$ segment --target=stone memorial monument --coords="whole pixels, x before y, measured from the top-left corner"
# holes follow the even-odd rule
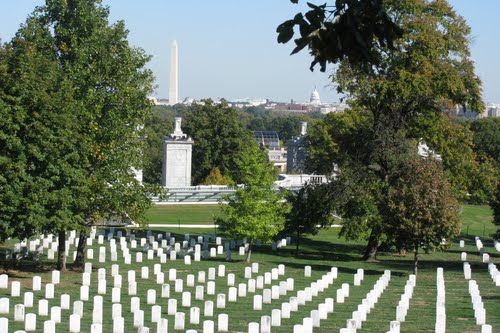
[[[169,188],[187,187],[191,185],[192,146],[194,141],[184,133],[182,132],[181,125],[182,118],[176,116],[175,121],[175,127],[174,131],[171,135],[164,138],[163,145],[162,184],[162,186]]]
[[[287,142],[287,173],[292,174],[297,174],[304,173],[304,166],[307,153],[305,146],[305,137],[307,134],[307,122],[301,122],[301,131],[300,136],[296,137],[292,139]]]

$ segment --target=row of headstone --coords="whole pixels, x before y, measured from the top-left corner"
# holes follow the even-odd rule
[[[495,286],[499,287],[500,285],[500,273],[495,264],[491,263],[489,263],[488,266],[488,271],[490,275],[491,278],[495,284]]]
[[[438,266],[436,277],[437,294],[436,303],[436,316],[435,329],[435,333],[446,333],[446,322],[445,299],[445,285],[443,268]]]
[[[390,322],[389,329],[388,333],[400,333],[400,326],[402,322],[404,322],[406,317],[413,294],[413,291],[416,284],[416,276],[413,274],[411,274],[405,284],[404,292],[401,296],[400,300],[396,308],[396,320]]]
[[[282,319],[289,319],[292,312],[298,311],[299,306],[304,305],[330,286],[337,277],[338,271],[336,267],[332,267],[331,271],[325,274],[318,280],[310,284],[310,286],[298,291],[296,295],[289,298],[289,301],[282,303],[280,309],[273,309],[270,316],[266,315],[261,316],[260,322],[252,322],[248,324],[248,333],[270,333],[272,327],[280,327]],[[302,324],[294,326],[294,332],[307,333],[312,333],[313,327],[320,327],[320,319],[326,319],[328,314],[334,311],[334,298],[326,298],[324,302],[319,305],[317,310],[312,310],[310,317],[304,318]],[[256,296],[259,300],[259,295],[254,295],[254,310],[256,303]],[[310,267],[305,270],[309,273]],[[257,310],[261,310],[260,305]]]
[[[476,324],[478,325],[482,325],[486,324],[486,313],[482,299],[481,294],[480,296],[479,288],[476,281],[474,280],[469,280],[469,293],[471,297],[472,305],[473,303],[474,316],[476,320]]]
[[[387,287],[391,279],[391,274],[390,270],[385,270],[383,275],[378,279],[371,290],[367,293],[366,297],[362,300],[361,304],[358,304],[357,310],[353,311],[350,319],[347,319],[346,325],[345,329],[350,329],[355,331],[362,328],[363,322],[367,320],[367,316],[375,306],[378,301],[380,297]]]

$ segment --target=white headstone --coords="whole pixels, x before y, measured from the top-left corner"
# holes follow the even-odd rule
[[[191,308],[190,309],[190,321],[189,319],[190,324],[198,325],[200,321],[200,309],[197,307],[193,307]]]
[[[55,333],[56,331],[56,325],[55,321],[51,320],[46,320],[48,321],[44,321],[43,329],[43,333]]]
[[[77,314],[71,314],[69,318],[69,329],[70,333],[79,333],[80,331],[80,316]]]
[[[26,308],[34,307],[33,306],[33,302],[34,296],[32,292],[25,292],[24,295],[24,301],[23,303]]]
[[[56,270],[55,270],[53,271],[52,272],[52,284],[59,284],[60,282],[60,271]]]
[[[47,283],[45,287],[45,298],[48,299],[53,299],[54,297],[54,284],[50,283]]]
[[[185,307],[190,307],[191,305],[191,293],[187,291],[186,292],[182,292],[182,306]]]
[[[256,311],[262,310],[262,306],[263,300],[262,295],[254,295],[253,300],[253,310]]]
[[[38,301],[38,315],[41,316],[48,316],[49,307],[48,300],[42,299]]]
[[[68,294],[62,294],[60,297],[60,306],[62,310],[69,310],[70,308],[70,295]]]
[[[25,319],[25,308],[23,304],[16,304],[14,307],[14,321],[24,321]]]
[[[181,312],[179,312],[175,313],[174,329],[177,330],[184,330],[185,328],[185,313]]]
[[[9,312],[9,298],[5,298],[4,296],[4,298],[0,298],[0,314],[8,314]]]
[[[212,301],[205,301],[204,306],[204,315],[205,317],[209,317],[213,316],[213,312],[214,304]]]
[[[32,290],[35,291],[40,291],[41,289],[41,285],[42,281],[40,276],[34,276],[33,279]]]
[[[20,295],[21,286],[19,281],[13,281],[11,284],[11,297],[19,297]]]
[[[175,315],[175,314],[177,311],[177,300],[175,299],[168,299],[168,306],[167,310],[168,315]]]
[[[56,323],[57,324],[61,323],[61,308],[57,306],[54,306],[50,308],[50,319]]]

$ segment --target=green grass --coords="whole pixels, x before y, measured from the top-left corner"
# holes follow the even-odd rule
[[[492,215],[492,211],[490,207],[486,205],[463,205],[461,214],[462,226],[462,234],[467,236],[468,235],[484,237],[486,236],[491,237],[496,231],[496,226],[492,223],[493,219]]]
[[[335,304],[335,311],[314,332],[336,332],[345,325],[346,321],[386,268],[392,271],[392,280],[359,332],[387,332],[390,320],[395,320],[395,309],[413,266],[412,255],[402,256],[391,253],[381,253],[378,262],[365,262],[361,260],[363,242],[348,242],[338,237],[338,230],[323,230],[317,235],[303,240],[300,256],[295,256],[293,245],[273,253],[268,246],[263,246],[254,253],[252,260],[260,263],[260,273],[267,271],[281,263],[286,264],[286,276],[295,278],[295,290],[303,289],[334,266],[339,267],[339,277],[332,286],[304,306],[299,307],[299,313],[292,313],[292,318],[283,320],[280,328],[273,328],[272,332],[291,332],[293,325],[298,323],[314,309],[327,297],[335,297],[336,290],[344,282],[351,283],[351,295],[344,304]],[[401,332],[434,332],[436,292],[436,267],[444,267],[446,295],[447,332],[480,332],[479,327],[475,323],[472,306],[468,292],[468,283],[463,277],[460,253],[465,249],[459,249],[457,239],[446,252],[435,252],[422,255],[417,283],[406,320],[402,325]],[[472,270],[472,277],[477,281],[486,310],[487,322],[493,326],[493,332],[500,331],[500,287],[495,287],[487,271],[487,266],[480,261],[471,236],[465,238],[468,257]],[[249,321],[260,321],[260,316],[267,315],[290,295],[263,307],[262,311],[252,311],[252,294],[245,298],[239,298],[237,303],[227,303],[226,310],[214,309],[215,316],[219,313],[228,313],[230,330],[246,332]],[[130,269],[136,270],[138,285],[138,293],[145,302],[147,289],[156,289],[159,297],[160,288],[152,279],[153,261],[146,261],[141,264],[120,265],[120,272],[123,277],[122,311],[127,327],[131,325],[133,318],[129,312],[130,298],[126,293],[126,272]],[[162,267],[164,273],[170,268],[177,268],[179,277],[185,279],[187,274],[195,274],[199,271],[222,264],[226,264],[226,273],[236,273],[236,283],[242,282],[245,264],[240,256],[235,253],[233,262],[226,263],[223,256],[185,266],[182,260],[170,261]],[[103,332],[110,332],[111,314],[111,262],[101,264],[92,259],[94,270],[91,291],[97,291],[97,268],[106,267],[108,276],[108,293],[104,298],[104,320],[107,325]],[[41,274],[43,283],[50,281],[50,270],[53,263],[45,262],[39,269],[31,271],[10,270],[9,275],[23,284],[22,292],[31,289],[31,279],[34,274]],[[62,277],[61,285],[56,288],[56,294],[67,293],[71,294],[71,302],[78,299],[82,274],[70,271]],[[463,216],[465,225],[477,225],[474,230],[482,231],[477,219],[487,218],[488,210],[465,206]],[[82,332],[89,332],[92,304],[91,300],[84,304],[85,313],[82,322]],[[491,260],[498,265],[500,256],[494,249],[490,238],[482,237],[486,252],[491,253]],[[172,232],[178,240],[182,240],[184,231],[193,236],[213,231],[173,228]],[[360,287],[352,286],[353,276],[357,268],[365,268],[365,279]],[[161,299],[162,316],[169,319],[169,332],[173,332],[174,317],[166,315],[166,300]],[[58,325],[58,331],[67,332],[70,311],[63,311],[63,324]],[[216,293],[222,292],[227,293],[226,278],[221,278],[216,281]],[[150,267],[150,280],[140,280],[140,269],[142,265]],[[141,303],[141,309],[145,310],[145,324],[150,327],[150,316],[151,306]],[[303,272],[304,265],[312,265],[313,278],[305,278]],[[194,301],[194,288],[184,288],[192,292],[192,306],[199,306],[203,312],[203,302]],[[190,313],[186,313],[186,327],[201,330],[202,325],[188,325]],[[21,329],[21,324],[11,321],[10,332]],[[11,298],[11,312],[8,317],[13,319],[13,305],[23,300]],[[8,297],[8,290],[0,290],[0,297]],[[38,332],[46,319],[38,318]],[[55,298],[49,305],[59,304],[59,298]],[[173,283],[171,293],[180,301],[180,294],[173,293]],[[94,242],[94,253],[98,252],[97,242]],[[26,312],[38,312],[35,300],[35,308]],[[215,296],[206,296],[205,299],[216,300]],[[37,292],[36,300],[44,293]],[[178,310],[185,311],[179,303]],[[111,255],[108,248],[107,259]],[[201,316],[201,320],[208,319]]]
[[[156,205],[147,211],[146,216],[146,221],[151,224],[213,224],[213,216],[218,216],[221,214],[219,205]]]

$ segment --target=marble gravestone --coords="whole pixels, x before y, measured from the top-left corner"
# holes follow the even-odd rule
[[[163,141],[162,185],[163,186],[169,188],[187,187],[191,185],[191,174],[192,150],[193,140],[184,133],[182,132],[181,125],[182,118],[176,116],[175,121],[175,130],[170,136],[166,136]]]

